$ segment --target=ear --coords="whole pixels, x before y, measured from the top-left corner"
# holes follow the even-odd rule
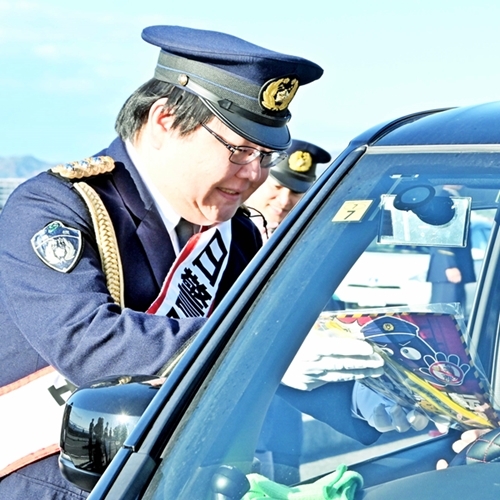
[[[154,103],[149,110],[147,127],[153,147],[158,149],[162,146],[165,139],[169,134],[175,117],[171,114],[169,109],[164,107],[168,99],[165,98],[161,98]]]

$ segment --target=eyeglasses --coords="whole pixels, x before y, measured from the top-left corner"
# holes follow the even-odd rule
[[[252,147],[244,146],[235,146],[228,143],[221,137],[203,123],[200,125],[211,134],[231,152],[229,159],[232,163],[240,165],[248,164],[260,157],[260,166],[263,168],[269,168],[279,163],[287,158],[288,154],[284,151],[274,151],[264,152]]]

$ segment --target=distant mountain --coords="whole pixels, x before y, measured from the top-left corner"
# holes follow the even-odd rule
[[[14,157],[0,157],[0,178],[13,177],[17,177],[28,178],[50,168],[53,164],[39,160],[31,156],[18,156]]]

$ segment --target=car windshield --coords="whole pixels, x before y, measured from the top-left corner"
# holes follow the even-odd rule
[[[422,317],[432,329],[456,328],[473,360],[473,366],[457,360],[462,377],[472,369],[482,384],[486,376],[491,382],[491,404],[497,400],[495,358],[499,303],[496,264],[498,194],[500,190],[500,151],[486,147],[368,147],[351,170],[345,168],[348,158],[329,177],[311,200],[295,209],[302,210],[300,230],[284,235],[277,252],[281,249],[279,260],[257,274],[254,280],[262,282],[227,345],[181,420],[181,424],[164,450],[162,460],[144,498],[212,498],[213,481],[220,466],[232,466],[245,475],[256,474],[284,485],[303,484],[332,471],[340,464],[351,466],[425,441],[439,440],[448,426],[461,428],[455,419],[429,412],[430,420],[425,428],[379,432],[360,417],[371,419],[383,396],[367,405],[356,400],[359,391],[372,391],[377,386],[350,381],[329,381],[318,385],[313,377],[297,380],[289,374],[306,338],[329,349],[326,337],[355,332],[368,338],[382,317],[385,334],[404,323],[413,336],[400,353],[416,353],[418,358],[407,355],[427,377],[439,356],[451,358],[449,345],[420,357],[430,343],[414,332],[424,329]],[[406,388],[393,382],[385,384],[385,396],[396,402]],[[414,471],[424,470],[437,456],[412,461]],[[477,419],[495,418],[490,406]],[[442,278],[449,269],[456,269],[454,278]],[[469,412],[467,425],[480,426]],[[458,291],[443,284],[460,282]],[[457,263],[465,255],[465,268]],[[476,401],[466,407],[472,412]],[[485,402],[478,397],[477,406]]]

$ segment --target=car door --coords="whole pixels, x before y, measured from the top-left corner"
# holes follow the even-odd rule
[[[335,291],[371,245],[381,244],[388,235],[383,200],[410,186],[464,185],[468,191],[457,206],[465,206],[463,223],[452,230],[430,224],[426,237],[418,241],[400,242],[424,246],[449,243],[450,232],[457,232],[460,246],[465,246],[472,213],[480,213],[490,219],[492,235],[477,282],[476,306],[467,326],[459,306],[451,306],[463,332],[471,331],[476,368],[488,375],[497,387],[496,355],[498,334],[497,239],[496,214],[500,175],[496,167],[492,170],[491,154],[478,151],[457,156],[453,151],[414,150],[405,153],[363,147],[341,156],[280,227],[242,277],[175,368],[119,454],[91,494],[91,498],[215,498],[218,479],[227,466],[237,475],[228,482],[238,484],[254,474],[285,486],[311,483],[343,464],[362,474],[366,489],[410,475],[433,471],[438,458],[453,458],[451,444],[461,430],[453,421],[447,433],[430,419],[426,429],[381,433],[352,413],[354,381],[330,382],[310,390],[287,386],[282,381],[302,345],[323,313],[394,314],[395,309],[347,310]],[[396,312],[443,313],[435,304],[400,304]]]

